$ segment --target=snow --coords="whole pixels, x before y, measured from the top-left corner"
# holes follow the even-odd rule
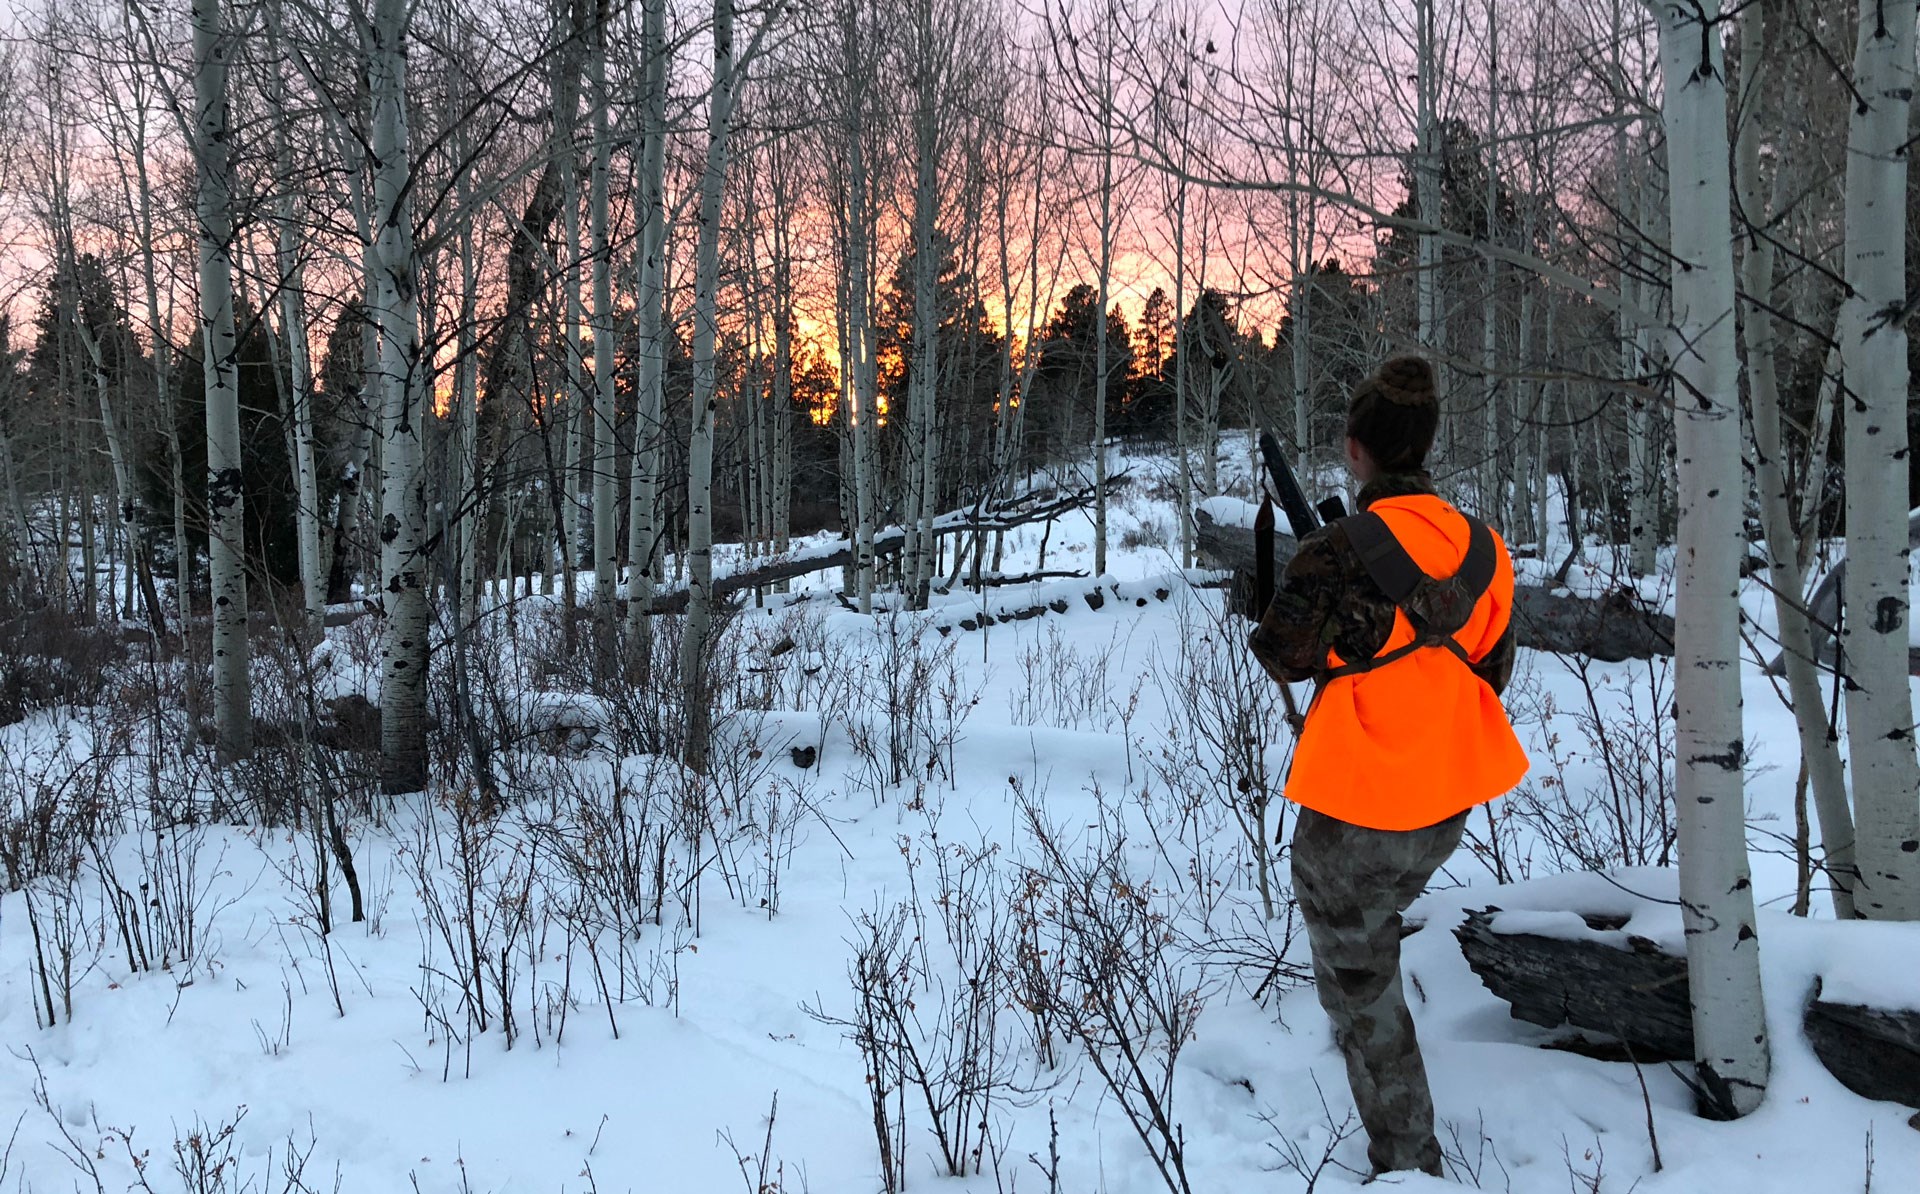
[[[1200,942],[1286,942],[1289,923],[1261,920],[1243,832],[1188,756],[1192,725],[1175,697],[1182,651],[1238,649],[1243,626],[1215,627],[1220,593],[1185,586],[1163,541],[1111,553],[1108,575],[989,590],[989,613],[1062,599],[1067,612],[941,636],[928,630],[979,614],[979,595],[954,593],[927,614],[868,619],[804,597],[832,583],[821,577],[737,621],[768,708],[735,714],[719,730],[715,773],[731,777],[703,833],[697,901],[593,939],[568,935],[561,913],[593,895],[558,872],[557,851],[600,850],[587,874],[611,886],[623,862],[585,827],[613,807],[640,838],[640,809],[667,816],[700,782],[669,761],[612,753],[610,729],[630,712],[530,672],[508,704],[523,726],[578,736],[569,752],[509,747],[517,787],[491,833],[461,835],[454,791],[379,800],[350,830],[371,919],[322,936],[308,895],[316,851],[307,834],[204,824],[120,837],[105,856],[126,887],[146,877],[197,933],[190,957],[136,971],[117,934],[78,945],[72,1016],[40,1026],[25,892],[0,898],[0,1122],[18,1122],[0,1188],[55,1189],[134,1186],[138,1155],[155,1190],[176,1190],[175,1142],[232,1123],[233,1188],[280,1192],[290,1146],[316,1189],[371,1191],[733,1191],[747,1187],[736,1152],[777,1158],[781,1190],[865,1194],[880,1190],[866,1065],[843,1025],[858,1003],[848,977],[866,915],[917,906],[933,975],[915,1009],[930,1024],[955,972],[941,922],[940,869],[984,858],[996,908],[1011,910],[1038,852],[1029,804],[1075,857],[1106,843],[1176,934],[1167,965],[1206,999],[1171,1086],[1195,1190],[1306,1191],[1285,1158],[1332,1158],[1313,1190],[1358,1190],[1365,1143],[1353,1130],[1344,1070],[1311,987],[1285,982],[1254,1000],[1255,978]],[[1907,1109],[1858,1099],[1827,1074],[1798,1032],[1816,978],[1828,999],[1920,1008],[1920,925],[1833,924],[1817,891],[1810,920],[1786,915],[1796,878],[1790,852],[1796,749],[1790,716],[1755,662],[1745,672],[1753,857],[1775,1074],[1760,1112],[1734,1124],[1700,1121],[1678,1076],[1538,1048],[1553,1034],[1514,1020],[1471,973],[1449,931],[1468,908],[1501,907],[1495,928],[1681,946],[1672,870],[1650,865],[1581,874],[1524,810],[1581,811],[1587,831],[1603,832],[1604,764],[1581,719],[1604,714],[1603,738],[1629,750],[1634,716],[1657,719],[1664,663],[1572,664],[1523,651],[1510,705],[1535,764],[1526,789],[1494,805],[1509,883],[1496,883],[1488,855],[1463,848],[1409,913],[1404,968],[1455,1180],[1489,1190],[1779,1194],[1861,1189],[1870,1138],[1877,1190],[1913,1190],[1920,1149]],[[1063,1190],[1140,1194],[1165,1189],[1117,1104],[1070,1042],[1048,1069],[1016,1004],[998,1012],[1012,1083],[986,1111],[991,1140],[980,1176],[943,1178],[925,1109],[907,1098],[908,1189],[1044,1190],[1052,1116]],[[106,784],[91,759],[115,750],[111,784],[144,803],[148,756],[107,721],[77,712],[0,730],[0,799],[30,800],[34,783]],[[434,916],[465,898],[460,842],[482,855],[477,921],[511,959],[512,1047],[491,985],[487,1031],[467,1027],[450,947]],[[377,697],[376,619],[335,628],[308,661],[320,694]],[[1069,517],[1051,534],[1047,567],[1091,569],[1089,522]],[[1165,506],[1133,492],[1115,505],[1112,534],[1173,525]],[[865,754],[910,723],[908,778],[899,784]],[[1010,532],[1006,571],[1037,570],[1041,527]],[[105,923],[94,860],[82,860],[73,905]],[[1601,547],[1568,578],[1577,590],[1618,583]],[[911,717],[888,715],[890,683],[923,679]],[[1597,934],[1567,908],[1629,917],[1625,929]],[[1415,1192],[1459,1187],[1412,1174],[1386,1187]],[[1757,617],[1771,604],[1750,582],[1742,602]],[[524,634],[551,602],[521,603]],[[45,879],[32,888],[43,918],[54,905]],[[1286,765],[1277,727],[1267,766]],[[1650,1114],[1664,1168],[1654,1172]]]
[[[1196,517],[1203,515],[1216,524],[1222,526],[1252,528],[1258,512],[1258,504],[1228,495],[1218,495],[1195,502]]]

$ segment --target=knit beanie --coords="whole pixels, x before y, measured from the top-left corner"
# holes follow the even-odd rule
[[[1400,355],[1385,360],[1373,373],[1356,384],[1351,395],[1346,433],[1365,447],[1379,469],[1389,473],[1410,473],[1422,470],[1437,430],[1439,411],[1433,370],[1426,360],[1416,355]]]

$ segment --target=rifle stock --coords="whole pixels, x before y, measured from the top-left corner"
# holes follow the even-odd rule
[[[1255,571],[1250,618],[1257,622],[1262,618],[1273,596],[1275,581],[1274,508],[1270,499],[1263,497],[1254,524],[1255,548]]]

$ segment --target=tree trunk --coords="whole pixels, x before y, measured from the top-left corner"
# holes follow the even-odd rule
[[[458,363],[454,391],[452,452],[455,456],[457,482],[450,497],[455,513],[454,547],[458,558],[455,572],[456,606],[472,618],[480,614],[478,556],[489,507],[480,490],[481,467],[478,457],[477,415],[478,371],[476,322],[480,271],[475,256],[472,221],[463,224],[458,241],[461,285],[457,335]],[[457,188],[458,202],[464,210],[472,198],[469,175],[463,170]]]
[[[938,379],[938,262],[934,234],[939,215],[939,158],[941,150],[937,60],[945,48],[937,44],[932,0],[916,0],[914,7],[914,185],[912,209],[914,316],[909,382],[908,455],[906,485],[909,503],[907,548],[903,557],[910,606],[924,609],[933,569],[932,517],[937,499],[931,490],[934,473],[934,395]]]
[[[203,344],[208,465],[207,492],[213,620],[214,710],[217,756],[229,763],[251,754],[251,734],[247,580],[245,568],[242,463],[239,430],[237,340],[232,285],[232,240],[228,183],[227,60],[231,46],[223,30],[219,0],[194,0],[192,11],[195,53],[196,151],[199,239],[200,329]]]
[[[1803,599],[1805,572],[1799,563],[1801,548],[1792,513],[1785,470],[1773,314],[1775,248],[1768,236],[1748,232],[1741,261],[1741,286],[1749,304],[1741,323],[1746,355],[1755,484],[1767,547],[1769,576],[1800,748],[1812,794],[1836,918],[1855,918],[1854,831],[1841,759],[1820,686],[1811,619]],[[1774,208],[1760,192],[1761,134],[1758,112],[1768,93],[1763,4],[1744,7],[1739,15],[1741,113],[1734,160],[1738,204],[1752,230],[1769,224]],[[1776,195],[1785,169],[1776,166]]]
[[[1116,15],[1111,3],[1107,5],[1099,52],[1100,94],[1097,98],[1100,123],[1100,177],[1098,187],[1099,225],[1098,229],[1097,300],[1092,329],[1095,340],[1095,382],[1093,426],[1094,516],[1094,574],[1102,577],[1107,571],[1108,535],[1108,505],[1106,497],[1107,453],[1107,415],[1109,380],[1108,310],[1110,297],[1114,233],[1114,26]]]
[[[689,603],[680,661],[687,720],[686,765],[698,774],[707,770],[710,725],[706,673],[711,641],[714,599],[712,589],[712,466],[716,400],[716,353],[720,223],[728,159],[728,135],[732,117],[734,78],[733,36],[734,10],[732,0],[714,0],[712,34],[714,63],[709,105],[708,142],[701,182],[693,303],[693,381],[688,490],[688,539]]]
[[[596,674],[604,681],[611,678],[616,666],[615,614],[620,548],[617,538],[616,490],[618,446],[616,438],[615,325],[611,283],[612,255],[609,233],[609,195],[611,160],[611,98],[607,85],[605,8],[591,17],[589,53],[590,85],[592,89],[594,144],[590,190],[590,235],[592,259],[592,306],[595,392],[594,399],[593,535],[595,576],[594,615]]]
[[[145,568],[145,556],[137,548],[141,525],[139,492],[134,479],[132,462],[126,447],[126,434],[121,427],[113,397],[113,384],[108,375],[103,347],[86,324],[76,284],[69,305],[75,329],[88,356],[115,485],[116,499],[116,525],[126,548],[127,582],[132,585],[135,572]],[[146,609],[147,619],[157,641],[165,637],[165,622],[162,612],[155,603]],[[67,265],[70,270],[75,260],[73,247],[69,239],[64,247]]]
[[[294,201],[291,195],[284,199],[278,218],[278,264],[282,325],[288,348],[290,404],[297,488],[297,538],[300,572],[308,632],[317,638],[321,634],[326,602],[326,580],[320,555],[319,504],[313,409],[314,388],[311,374],[303,305],[303,273],[294,218]],[[283,153],[283,160],[290,174],[291,160]]]
[[[1905,278],[1909,117],[1915,81],[1915,0],[1861,0],[1854,87],[1846,161],[1845,297],[1839,317],[1839,339],[1848,398],[1845,415],[1848,589],[1843,634],[1849,677],[1846,708],[1857,818],[1858,911],[1869,919],[1920,920],[1920,760],[1916,760],[1913,709],[1907,664],[1910,581],[1906,539],[1909,376]]]
[[[1498,321],[1500,262],[1492,251],[1483,254],[1484,290],[1481,306],[1482,335],[1480,364],[1483,398],[1481,425],[1482,438],[1477,486],[1481,517],[1499,524],[1505,503],[1503,488],[1510,479],[1500,469],[1501,445],[1498,410],[1504,388],[1497,379]],[[1489,0],[1485,10],[1488,44],[1486,175],[1483,206],[1489,244],[1500,236],[1499,185],[1499,17],[1493,1]]]
[[[1653,413],[1640,389],[1623,390],[1628,435],[1627,460],[1628,569],[1632,576],[1651,576],[1657,565],[1659,474],[1653,452]],[[1615,200],[1620,232],[1620,294],[1640,296],[1643,306],[1646,287],[1636,279],[1641,266],[1633,243],[1643,234],[1636,213],[1644,196],[1632,180],[1630,145],[1624,111],[1620,111],[1612,142],[1615,156]],[[1621,380],[1630,383],[1644,374],[1646,363],[1638,350],[1641,332],[1623,304],[1616,321]],[[1615,91],[1622,104],[1628,102],[1624,66],[1626,39],[1624,2],[1612,0],[1612,73]]]
[[[157,280],[154,221],[152,211],[152,189],[147,164],[146,111],[133,104],[136,110],[130,113],[134,131],[132,153],[137,195],[133,197],[140,245],[140,258],[150,337],[152,343],[157,416],[165,430],[171,476],[172,534],[175,559],[175,593],[177,612],[183,621],[189,616],[188,583],[192,558],[186,534],[185,497],[171,382],[171,347],[162,319]]]
[[[846,0],[838,15],[844,38],[847,95],[842,113],[847,169],[844,221],[846,254],[845,301],[849,375],[844,386],[849,398],[847,417],[854,500],[855,586],[858,611],[870,614],[875,583],[874,527],[875,509],[872,446],[877,400],[876,336],[872,318],[872,241],[875,231],[866,157],[867,96],[874,65],[863,37],[861,5]]]
[[[561,174],[561,208],[564,242],[559,277],[563,298],[560,307],[564,324],[560,341],[565,347],[566,400],[556,411],[563,426],[561,457],[554,491],[557,501],[554,520],[556,566],[544,572],[542,592],[550,594],[556,572],[561,581],[563,620],[562,646],[570,659],[575,649],[575,617],[578,607],[577,581],[579,524],[582,508],[582,465],[587,443],[587,408],[591,402],[583,378],[582,324],[585,318],[580,289],[581,231],[576,143],[579,117],[577,84],[565,89],[566,107],[554,107],[553,129]],[[563,43],[571,47],[579,40],[583,26],[570,15],[571,4],[559,7],[564,26]],[[553,428],[549,420],[544,428],[550,437]]]
[[[1687,938],[1696,1060],[1704,1111],[1727,1117],[1743,1116],[1761,1104],[1768,1077],[1769,1059],[1745,838],[1738,594],[1740,562],[1745,556],[1740,468],[1739,371],[1734,334],[1734,279],[1726,128],[1727,100],[1716,0],[1698,6],[1663,0],[1657,4],[1665,94],[1663,107],[1671,167],[1672,288],[1676,442],[1681,483],[1676,612],[1676,799],[1679,833],[1681,899]]]
[[[1416,210],[1423,228],[1417,239],[1417,335],[1422,349],[1434,360],[1436,381],[1444,410],[1449,369],[1444,365],[1445,346],[1439,285],[1442,256],[1438,230],[1442,222],[1441,165],[1437,136],[1439,71],[1435,8],[1437,0],[1416,0],[1416,134],[1418,150],[1415,172]]]
[[[581,23],[570,14],[563,18],[568,33],[553,50],[552,105],[547,140],[548,158],[520,219],[514,223],[504,261],[505,289],[502,313],[483,371],[480,388],[479,457],[488,469],[501,467],[514,447],[513,414],[519,409],[533,410],[537,402],[528,366],[535,353],[530,343],[534,307],[546,284],[544,263],[551,259],[543,245],[555,219],[565,210],[566,181],[571,163],[570,141],[575,131],[580,80],[579,39],[572,33]],[[560,533],[560,494],[548,494],[552,515],[544,543],[552,547]],[[511,494],[511,486],[495,486],[483,475],[476,484],[493,499],[504,500]],[[557,0],[569,14],[577,12],[583,0]],[[573,624],[570,615],[563,623],[569,636]],[[550,586],[552,569],[541,569]]]
[[[382,791],[393,794],[423,790],[427,779],[427,674],[430,619],[427,584],[425,475],[421,424],[427,388],[419,324],[418,276],[408,195],[411,178],[406,83],[407,0],[375,0],[369,71],[373,104],[371,147],[374,172],[374,212],[377,237],[376,315],[380,330],[382,482],[381,551],[383,601],[386,613],[381,649]]]
[[[665,0],[645,0],[642,22],[644,73],[640,134],[642,139],[635,217],[639,239],[636,294],[638,332],[628,554],[629,650],[643,677],[651,659],[651,623],[644,613],[651,602],[654,574],[662,536],[656,502],[663,426],[665,208],[663,198],[666,129],[667,48],[664,25]]]

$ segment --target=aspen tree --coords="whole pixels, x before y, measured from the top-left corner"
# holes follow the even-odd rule
[[[643,82],[640,121],[641,150],[636,192],[638,239],[636,297],[638,330],[633,459],[630,492],[628,599],[629,649],[642,673],[650,665],[653,580],[663,536],[656,503],[663,435],[664,317],[665,292],[664,279],[665,228],[664,183],[668,50],[665,31],[665,0],[643,0],[642,27]]]
[[[282,198],[277,216],[277,255],[283,335],[287,342],[297,504],[297,545],[304,606],[309,634],[317,636],[322,632],[326,602],[326,583],[320,549],[318,478],[313,405],[314,385],[309,360],[304,303],[304,277],[295,212],[295,196],[290,192]],[[291,172],[291,157],[283,142],[282,169]]]
[[[374,315],[380,331],[380,427],[382,494],[379,530],[385,623],[381,645],[381,784],[387,793],[418,791],[426,785],[427,664],[431,618],[427,590],[425,471],[421,437],[427,389],[419,319],[418,275],[409,198],[411,175],[407,102],[407,0],[376,0],[370,32],[369,74],[372,94],[373,223],[377,239]]]
[[[1114,72],[1116,11],[1113,0],[1105,0],[1103,31],[1098,41],[1097,92],[1093,98],[1097,111],[1099,180],[1097,186],[1098,221],[1097,296],[1093,330],[1095,342],[1095,380],[1093,438],[1094,494],[1094,575],[1106,574],[1108,543],[1107,458],[1107,422],[1110,373],[1108,324],[1115,237],[1116,82]]]
[[[686,765],[699,774],[706,771],[710,729],[706,669],[712,630],[712,474],[715,410],[717,403],[716,352],[720,222],[724,195],[735,84],[733,0],[714,0],[712,25],[713,71],[710,85],[707,147],[700,182],[693,307],[693,385],[688,474],[688,612],[682,640],[680,663],[687,722]]]
[[[1857,826],[1858,912],[1869,919],[1920,920],[1920,759],[1916,759],[1913,707],[1907,667],[1911,585],[1907,507],[1909,368],[1905,281],[1909,118],[1916,81],[1914,0],[1860,0],[1846,171],[1844,270],[1846,293],[1839,316],[1838,334],[1846,390],[1844,417],[1848,569],[1843,642],[1849,682],[1845,697]]]
[[[617,455],[615,396],[615,325],[612,294],[612,256],[609,227],[609,192],[611,165],[611,99],[607,82],[607,5],[602,1],[588,19],[588,64],[594,139],[589,195],[594,389],[593,515],[595,670],[603,681],[612,675],[615,664],[615,602],[620,549],[617,539]]]
[[[903,560],[911,605],[924,609],[933,568],[932,520],[937,499],[933,491],[935,444],[935,396],[939,372],[938,256],[934,237],[939,215],[939,170],[944,144],[940,89],[946,81],[942,67],[953,47],[943,42],[946,31],[936,21],[935,0],[913,0],[912,61],[914,172],[912,211],[914,320],[909,371],[907,491],[909,508]]]
[[[233,296],[233,242],[228,178],[227,62],[232,42],[223,28],[219,0],[192,0],[195,63],[195,106],[194,143],[197,178],[199,302],[208,444],[207,508],[213,614],[214,711],[217,755],[229,763],[251,754],[251,728],[247,581],[244,554],[244,517],[238,398],[238,349]]]
[[[1511,479],[1499,468],[1502,451],[1498,410],[1504,388],[1499,382],[1498,341],[1501,263],[1491,251],[1483,252],[1484,286],[1481,303],[1482,439],[1477,484],[1480,514],[1487,519],[1498,519],[1504,502],[1500,490]],[[1487,122],[1485,144],[1483,215],[1489,251],[1503,232],[1499,207],[1501,126],[1500,121],[1500,26],[1496,0],[1489,0],[1484,8],[1487,42]]]
[[[1744,6],[1738,17],[1741,77],[1734,165],[1737,202],[1748,230],[1743,236],[1740,284],[1748,304],[1741,325],[1746,358],[1755,485],[1767,548],[1769,577],[1800,749],[1813,798],[1836,918],[1854,918],[1854,831],[1838,743],[1828,733],[1827,709],[1815,659],[1812,621],[1801,597],[1805,579],[1785,471],[1774,317],[1774,241],[1759,231],[1771,223],[1776,202],[1761,193],[1761,112],[1768,101],[1773,63],[1764,36],[1765,3]],[[1774,196],[1787,176],[1784,163],[1775,164]]]
[[[847,449],[843,475],[850,474],[851,517],[855,558],[848,578],[859,612],[870,613],[875,582],[875,479],[874,442],[878,412],[877,333],[873,316],[877,206],[869,150],[870,127],[877,101],[874,95],[880,36],[870,7],[859,0],[838,0],[832,11],[832,30],[837,40],[829,49],[839,56],[830,84],[837,88],[828,157],[838,175],[834,214],[842,256],[836,303],[842,356],[841,410]]]
[[[1726,1117],[1744,1115],[1760,1105],[1768,1081],[1769,1058],[1745,831],[1743,785],[1746,756],[1741,725],[1739,564],[1745,553],[1740,466],[1739,365],[1736,349],[1726,86],[1717,0],[1660,0],[1657,4],[1669,157],[1674,174],[1670,188],[1673,326],[1670,339],[1675,379],[1675,432],[1680,488],[1675,645],[1676,783],[1682,913],[1686,936],[1696,1062],[1705,1109]]]
[[[1430,357],[1444,355],[1445,339],[1440,291],[1441,245],[1437,232],[1442,223],[1441,166],[1437,127],[1440,85],[1439,47],[1436,26],[1438,0],[1414,0],[1416,76],[1415,130],[1417,142],[1415,168],[1416,212],[1422,227],[1417,239],[1417,332],[1419,343]],[[1437,364],[1435,376],[1444,410],[1448,369]]]

